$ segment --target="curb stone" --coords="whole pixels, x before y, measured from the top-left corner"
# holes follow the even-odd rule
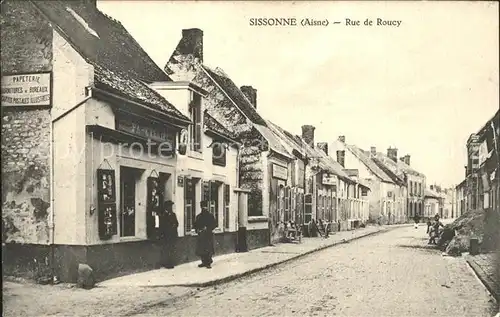
[[[289,258],[272,263],[243,272],[232,275],[219,279],[201,283],[177,284],[166,285],[162,285],[142,286],[145,287],[151,288],[166,287],[206,287],[223,284],[255,273],[261,271],[295,260],[310,254],[316,252],[341,244],[380,233],[386,232],[401,226],[395,226],[390,228],[383,228],[376,231],[370,232],[351,238],[343,240],[338,241],[331,244],[324,245],[297,255],[293,256]]]
[[[482,268],[479,267],[472,259],[468,258],[466,260],[467,263],[474,273],[496,301],[499,306],[500,304],[500,290],[498,289],[500,285],[494,285],[497,284],[497,283],[489,278]]]

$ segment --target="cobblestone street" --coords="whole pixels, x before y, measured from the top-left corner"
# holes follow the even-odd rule
[[[418,230],[410,227],[399,228],[390,232],[344,244],[315,253],[298,260],[232,283],[204,289],[185,298],[173,302],[169,301],[138,313],[142,316],[165,316],[169,315],[182,316],[302,316],[306,315],[329,316],[493,316],[495,303],[484,287],[473,274],[463,258],[442,257],[440,251],[429,249],[426,244],[425,229],[422,225]]]
[[[4,283],[4,316],[235,316],[446,316],[493,316],[496,304],[467,265],[464,257],[443,257],[439,251],[429,248],[426,243],[425,226],[416,229],[412,227],[402,227],[383,233],[331,247],[229,283],[204,288],[190,287],[142,287],[138,286],[100,287],[87,291],[64,285],[47,286],[11,283]]]

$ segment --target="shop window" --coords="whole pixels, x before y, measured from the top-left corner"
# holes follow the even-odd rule
[[[190,150],[198,152],[201,152],[201,135],[202,137],[201,130],[201,95],[194,92],[191,92],[192,99],[189,105],[189,110],[190,118],[192,122],[189,129],[190,143]]]
[[[218,142],[214,142],[212,146],[212,164],[215,165],[222,166],[226,166],[226,144]]]
[[[304,223],[309,223],[312,219],[312,194],[308,194],[304,195],[305,206],[304,217]]]
[[[196,211],[198,203],[196,195],[196,187],[201,179],[197,178],[190,178],[186,177],[184,187],[184,198],[185,212],[184,216],[185,218],[184,225],[186,233],[191,232],[194,228],[194,222],[196,215]]]
[[[120,172],[121,205],[120,228],[120,237],[131,237],[135,236],[136,216],[136,187],[139,174],[139,170],[125,167],[121,167]]]
[[[224,195],[223,193],[224,199],[224,227],[225,229],[229,229],[230,227],[230,185],[226,184],[224,184]]]

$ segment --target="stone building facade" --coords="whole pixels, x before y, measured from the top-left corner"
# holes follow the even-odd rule
[[[172,200],[179,223],[176,261],[180,263],[196,259],[192,220],[200,212],[199,200],[207,200],[218,223],[215,235],[216,253],[234,252],[237,248],[238,216],[243,209],[246,214],[246,192],[239,189],[238,162],[240,144],[232,133],[206,111],[205,102],[208,93],[194,83],[175,82],[154,63],[120,23],[97,10],[95,1],[81,0],[69,2],[49,1],[2,1],[2,94],[2,134],[2,153],[4,272],[35,276],[57,276],[63,281],[76,282],[78,264],[87,264],[92,267],[98,280],[156,266],[160,256],[155,219],[165,200]],[[39,87],[34,92],[43,90],[51,98],[18,98],[15,94],[23,94],[34,85],[25,81],[37,81]],[[10,36],[21,29],[26,36]],[[40,100],[47,104],[31,104]]]
[[[165,66],[165,71],[175,80],[192,82],[207,91],[206,108],[209,114],[221,123],[242,142],[239,159],[239,181],[240,187],[249,191],[247,232],[250,248],[262,246],[279,241],[283,227],[281,223],[284,213],[282,209],[282,188],[291,187],[291,181],[289,167],[294,158],[281,144],[270,130],[266,122],[258,113],[256,109],[257,101],[256,91],[250,86],[239,88],[221,68],[212,69],[204,64],[203,55],[203,31],[198,29],[185,29],[177,46]]]
[[[382,164],[376,161],[377,155],[376,147],[371,147],[370,151],[365,151],[357,146],[346,143],[346,136],[339,136],[338,139],[331,143],[332,153],[329,155],[336,155],[338,162],[346,168],[358,171],[358,178],[367,184],[371,190],[366,194],[369,201],[369,221],[371,222],[388,224],[405,222],[405,209],[406,189],[400,178],[393,173]]]

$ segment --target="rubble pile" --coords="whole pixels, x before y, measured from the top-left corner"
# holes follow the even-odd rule
[[[463,252],[468,252],[470,245],[470,238],[477,238],[481,244],[484,234],[485,211],[482,209],[476,209],[463,214],[452,223],[446,226],[446,227],[455,231],[455,234],[449,243],[443,243],[446,247],[445,252],[450,255],[459,255]]]

